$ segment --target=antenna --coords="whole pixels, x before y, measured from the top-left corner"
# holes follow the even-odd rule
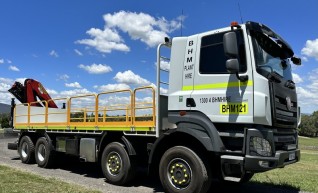
[[[241,23],[245,23],[243,21],[241,10],[239,0],[238,2],[239,13],[240,15]]]
[[[183,23],[183,10],[182,8],[181,20],[180,18],[181,28],[181,38],[183,35],[183,27],[182,29]]]

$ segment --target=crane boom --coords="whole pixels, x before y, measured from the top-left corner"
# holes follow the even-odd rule
[[[31,106],[41,106],[39,107],[45,106],[44,104],[40,102],[36,103],[32,103],[32,102],[36,102],[38,97],[41,101],[47,101],[48,105],[48,107],[53,108],[58,108],[54,101],[53,101],[48,93],[41,83],[33,79],[27,79],[24,81],[24,85],[23,85],[19,82],[15,82],[12,87],[8,90],[11,93],[22,103],[30,103]]]

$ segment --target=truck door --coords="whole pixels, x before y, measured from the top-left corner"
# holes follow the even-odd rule
[[[183,92],[187,93],[184,100],[185,100],[186,107],[190,110],[191,110],[191,108],[195,106],[195,102],[191,96],[191,95],[193,91],[194,80],[195,66],[196,56],[198,43],[197,45],[197,35],[194,36],[190,36],[187,41],[187,44],[185,52],[185,56],[183,66],[183,77],[182,88]]]
[[[193,91],[191,95],[196,104],[191,110],[197,111],[201,112],[210,118],[212,122],[229,123],[253,123],[253,77],[248,49],[250,48],[244,43],[246,38],[243,34],[246,34],[243,29],[235,31],[237,37],[239,52],[239,62],[240,68],[239,72],[240,76],[247,75],[249,80],[245,81],[240,81],[235,74],[228,74],[226,67],[226,62],[229,58],[224,53],[223,40],[223,36],[225,33],[230,31],[230,28],[222,31],[204,33],[198,36],[198,46],[194,71],[193,86]]]

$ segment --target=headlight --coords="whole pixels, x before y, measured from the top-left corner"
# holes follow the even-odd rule
[[[253,155],[267,156],[268,157],[272,155],[272,151],[270,143],[266,139],[258,137],[251,137],[250,140],[250,154]]]

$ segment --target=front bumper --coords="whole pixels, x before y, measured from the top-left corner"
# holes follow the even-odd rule
[[[244,161],[244,169],[245,171],[249,171],[254,173],[258,172],[262,172],[277,168],[281,168],[285,166],[299,161],[300,159],[300,151],[301,150],[297,149],[296,150],[286,151],[278,151],[275,153],[275,157],[266,157],[256,156],[246,155]]]

